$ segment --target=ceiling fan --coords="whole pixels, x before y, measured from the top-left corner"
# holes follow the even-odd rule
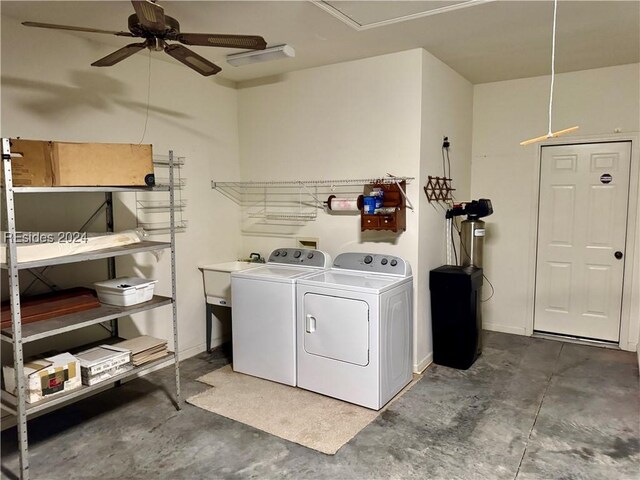
[[[135,13],[128,17],[128,26],[129,32],[119,31],[111,31],[91,28],[32,22],[22,22],[24,26],[95,33],[109,34],[118,36],[144,38],[143,42],[130,44],[98,60],[90,65],[98,67],[106,67],[111,66],[146,48],[156,51],[164,51],[171,56],[204,76],[214,75],[222,70],[220,67],[180,44],[170,44],[166,41],[176,41],[186,45],[262,50],[266,48],[266,43],[263,37],[250,35],[216,34],[181,33],[179,22],[174,18],[164,14],[164,9],[154,1],[148,0],[132,1]]]

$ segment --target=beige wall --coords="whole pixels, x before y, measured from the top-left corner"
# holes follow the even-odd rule
[[[418,177],[420,138],[420,50],[407,52],[306,70],[289,74],[270,84],[239,89],[239,108],[242,180],[308,180],[370,178],[382,177],[388,172],[401,176]],[[285,228],[274,233],[283,233],[287,238],[263,238],[259,221],[245,223],[243,234],[244,249],[268,254],[272,249],[293,242],[296,236],[318,237],[321,248],[334,255],[344,251],[387,251],[390,246],[398,255],[410,255],[417,236],[417,214],[407,211],[407,232],[400,235],[378,232],[360,232],[359,215],[329,215],[320,210],[317,220],[297,228],[289,234]],[[408,185],[407,193],[415,205],[420,187],[417,180]]]
[[[239,89],[240,156],[242,180],[309,180],[377,178],[389,173],[416,178],[407,188],[407,194],[414,205],[418,203],[421,113],[420,105],[421,51],[415,50],[406,52],[305,70],[285,75],[267,84]],[[418,212],[407,211],[407,231],[398,235],[386,232],[361,232],[359,215],[331,215],[319,210],[317,220],[296,227],[288,226],[270,228],[271,236],[264,236],[265,227],[260,220],[245,221],[243,235],[243,249],[268,255],[273,248],[295,245],[295,237],[315,237],[319,239],[319,247],[334,257],[341,252],[356,251],[393,254],[406,258],[415,269],[417,263]]]
[[[242,180],[314,180],[382,177],[387,173],[416,178],[406,189],[415,211],[407,211],[407,231],[399,235],[385,232],[360,232],[359,215],[331,215],[319,210],[317,220],[298,226],[267,227],[259,220],[246,220],[243,231],[243,251],[260,251],[264,256],[279,246],[295,246],[295,237],[318,237],[320,248],[334,256],[342,252],[355,251],[394,254],[405,258],[412,264],[415,280],[414,369],[426,367],[431,358],[430,313],[428,309],[428,269],[443,264],[443,215],[424,203],[422,188],[425,172],[441,164],[440,149],[443,133],[453,136],[459,141],[453,151],[454,171],[459,177],[462,190],[468,189],[470,149],[471,85],[429,54],[420,49],[295,72],[265,81],[248,83],[239,89],[240,155]],[[438,131],[432,136],[424,131],[433,128]]]
[[[471,140],[473,93],[473,88],[470,83],[431,54],[423,50],[422,79],[422,117],[420,163],[420,185],[425,185],[428,176],[443,176],[442,168],[442,149],[443,137],[447,136],[451,142],[450,151],[452,186],[457,190],[453,193],[458,200],[468,200],[471,176]],[[418,247],[419,255],[418,272],[415,276],[417,287],[416,306],[419,317],[416,326],[417,337],[429,340],[415,345],[418,349],[417,358],[422,359],[424,367],[431,358],[431,310],[429,286],[429,271],[445,263],[446,254],[444,236],[445,221],[444,212],[440,207],[435,208],[428,202],[425,194],[421,191],[419,197],[420,218]]]
[[[549,76],[477,85],[474,89],[472,178],[471,189],[473,198],[483,197],[492,198],[495,214],[487,219],[488,231],[486,243],[485,266],[486,274],[495,286],[495,296],[485,304],[484,313],[485,328],[512,333],[525,334],[530,325],[533,290],[531,253],[535,247],[537,178],[537,145],[522,147],[518,145],[519,141],[546,133]],[[580,125],[579,135],[584,138],[614,135],[614,130],[627,134],[640,131],[640,65],[633,64],[557,75],[555,85],[553,128],[557,130],[575,125]],[[634,293],[635,310],[630,326],[628,344],[622,348],[635,348],[637,335],[639,283],[627,290]],[[640,263],[639,238],[635,250],[635,270]],[[577,135],[567,135],[564,139],[569,141]],[[637,185],[637,175],[631,180]]]
[[[428,291],[428,270],[444,262],[443,215],[424,202],[423,175],[440,173],[440,147],[443,134],[452,137],[452,167],[460,193],[468,193],[471,102],[471,85],[422,49],[312,69],[247,84],[236,90],[196,75],[173,62],[159,61],[153,53],[150,118],[144,142],[152,143],[156,152],[165,153],[169,148],[188,158],[185,166],[188,232],[178,235],[178,286],[181,350],[188,355],[204,348],[204,305],[201,280],[196,265],[234,259],[256,250],[266,256],[275,247],[295,245],[296,237],[318,237],[322,248],[334,256],[343,251],[385,252],[408,258],[416,276],[415,341],[415,369],[421,369],[431,361],[431,342]],[[62,32],[31,30],[27,33],[14,19],[2,18],[2,135],[74,141],[138,142],[142,134],[146,105],[148,56],[143,52],[110,69],[90,69],[87,63],[108,53],[109,47]],[[329,215],[319,210],[317,221],[286,227],[267,228],[259,221],[240,218],[238,206],[210,187],[210,181],[245,180],[342,179],[380,177],[388,173],[415,178],[406,191],[416,210],[407,212],[407,231],[400,235],[384,232],[360,232],[358,215]],[[78,200],[71,197],[31,197],[20,200],[22,228],[75,229],[102,198],[96,195]],[[118,274],[143,274],[159,279],[158,292],[169,293],[169,259],[166,253],[158,260],[150,254],[138,256],[134,262],[118,258]],[[125,336],[139,331],[158,336],[168,336],[169,308],[136,316],[135,323],[122,325]],[[75,266],[55,268],[52,275],[61,286],[90,282],[106,277],[104,264],[97,263],[79,271]],[[129,228],[135,224],[135,196],[120,195],[117,205],[117,229]],[[105,334],[97,328],[77,332],[80,336]],[[214,331],[214,345],[222,340],[222,330]],[[54,42],[56,49],[43,49],[42,44]],[[77,343],[77,334],[66,343]],[[103,228],[98,220],[93,230]]]
[[[183,196],[189,201],[185,215],[189,222],[186,233],[177,234],[177,265],[180,349],[186,356],[204,350],[204,296],[198,264],[222,261],[239,256],[239,215],[236,207],[221,204],[218,196],[210,187],[210,179],[218,175],[235,178],[239,177],[236,91],[195,73],[174,61],[159,61],[162,52],[153,52],[151,64],[152,73],[149,118],[144,143],[152,143],[156,153],[166,154],[170,148],[187,159],[182,175],[188,180]],[[90,39],[57,31],[24,28],[14,19],[2,17],[2,136],[75,141],[139,143],[144,129],[147,96],[148,52],[142,52],[111,68],[88,67],[90,63],[115,49]],[[19,198],[19,227],[55,230],[78,228],[101,201],[102,196],[66,196],[48,195]],[[169,254],[167,250],[158,261],[151,253],[118,260],[118,274],[141,273],[160,280],[157,289],[162,294],[170,294]],[[123,332],[130,335],[137,331],[170,338],[171,308],[164,308],[136,316],[135,324],[124,325]],[[105,262],[52,268],[53,276],[62,285],[91,282],[106,277]],[[116,211],[116,230],[135,226],[135,194],[124,194],[118,200]],[[77,331],[72,343],[77,343],[79,336],[104,335],[99,327]],[[98,220],[93,228],[99,230],[104,228]],[[220,325],[215,325],[214,337],[220,333]],[[167,236],[158,236],[151,239],[164,240]],[[33,347],[49,348],[49,343]]]

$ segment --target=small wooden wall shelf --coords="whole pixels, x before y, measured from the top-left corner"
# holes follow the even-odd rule
[[[403,192],[406,192],[406,181],[402,181],[397,183],[392,183],[384,182],[367,184],[364,188],[363,196],[369,196],[373,188],[380,188],[384,192],[383,201],[383,208],[396,208],[393,212],[389,213],[373,214],[365,214],[363,209],[361,209],[361,231],[372,230],[389,230],[395,232],[402,232],[406,230],[406,202]]]

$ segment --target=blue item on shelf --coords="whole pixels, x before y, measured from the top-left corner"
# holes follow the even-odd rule
[[[376,197],[372,196],[365,196],[363,200],[364,208],[364,213],[367,214],[374,214],[376,206]]]

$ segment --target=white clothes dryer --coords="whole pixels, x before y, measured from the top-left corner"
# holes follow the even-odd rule
[[[232,307],[232,332],[233,366],[234,371],[247,374],[285,384],[295,386],[297,377],[296,344],[296,280],[325,270],[331,266],[330,256],[320,250],[283,248],[272,252],[265,266],[231,273]]]
[[[330,270],[300,279],[297,283],[297,301],[298,323],[297,334],[298,386],[305,389],[377,410],[381,408],[412,380],[413,309],[413,279],[409,263],[401,258],[388,255],[357,253],[344,253],[337,256]]]

